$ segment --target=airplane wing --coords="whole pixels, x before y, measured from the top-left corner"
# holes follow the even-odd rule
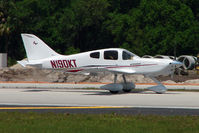
[[[24,60],[20,60],[22,61],[17,61],[18,63],[24,67],[27,65],[28,61]]]
[[[106,67],[101,66],[99,67],[82,67],[78,69],[70,69],[66,71],[67,73],[80,74],[89,75],[89,73],[94,73],[108,71],[113,73],[128,74],[134,74],[137,72],[131,68],[127,67],[115,66],[104,66]]]
[[[111,67],[106,69],[108,70],[106,71],[109,71],[115,73],[129,74],[135,74],[136,72],[136,71],[128,67],[113,67],[115,68]]]

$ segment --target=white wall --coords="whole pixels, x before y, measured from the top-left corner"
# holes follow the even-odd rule
[[[0,68],[7,67],[7,53],[0,53]]]

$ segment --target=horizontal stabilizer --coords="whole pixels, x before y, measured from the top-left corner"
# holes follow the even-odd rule
[[[26,67],[26,66],[28,63],[28,61],[24,60],[20,60],[22,61],[17,61],[18,63],[24,67]]]
[[[31,63],[25,60],[20,60],[22,61],[17,61],[18,63],[24,67],[29,66],[38,68],[42,68],[42,64],[40,63]]]

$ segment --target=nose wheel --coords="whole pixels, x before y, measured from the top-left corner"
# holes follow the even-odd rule
[[[112,91],[110,90],[111,95],[112,94],[116,94],[120,92],[118,91]]]
[[[154,77],[150,77],[154,82],[158,84],[157,86],[153,86],[148,88],[148,89],[153,91],[158,94],[162,94],[166,92],[167,90],[167,88],[159,81],[155,78]]]

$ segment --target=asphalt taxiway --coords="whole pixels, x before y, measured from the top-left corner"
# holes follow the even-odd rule
[[[151,114],[174,115],[199,115],[199,92],[191,92],[173,91],[169,91],[164,94],[157,94],[153,92],[140,90],[141,91],[133,91],[129,93],[121,93],[114,95],[105,90],[93,89],[66,89],[44,88],[0,88],[0,111],[20,111],[24,112],[31,111],[41,112],[80,113],[108,113],[131,114]]]

